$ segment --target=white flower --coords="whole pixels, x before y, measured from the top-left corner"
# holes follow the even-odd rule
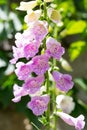
[[[58,95],[56,98],[57,108],[63,109],[61,110],[64,112],[70,114],[75,107],[75,103],[73,102],[73,98],[69,96],[65,95]]]
[[[32,9],[37,6],[37,1],[32,1],[28,2],[20,2],[20,6],[17,8],[15,8],[19,10],[26,11]]]
[[[48,17],[55,23],[59,26],[61,26],[62,22],[61,21],[61,16],[59,11],[55,10],[52,8],[48,8],[47,13]]]
[[[40,17],[41,13],[41,10],[35,10],[37,11],[29,10],[28,9],[27,14],[24,19],[24,20],[28,25],[28,23],[37,21]]]

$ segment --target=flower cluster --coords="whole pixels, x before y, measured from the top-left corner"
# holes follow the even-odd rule
[[[32,1],[30,2],[21,2],[20,6],[16,9],[21,10],[27,11],[27,15],[25,16],[24,20],[27,24],[28,28],[22,33],[17,33],[15,36],[15,46],[13,46],[13,58],[10,62],[17,65],[16,66],[15,72],[19,80],[23,80],[23,84],[21,87],[16,84],[14,85],[13,90],[14,98],[11,100],[14,102],[18,102],[20,101],[22,96],[24,96],[28,95],[31,97],[31,101],[28,102],[27,107],[32,110],[33,114],[37,116],[39,116],[43,114],[47,109],[47,107],[50,102],[50,92],[49,94],[46,90],[46,94],[36,95],[37,92],[40,91],[43,85],[46,85],[47,79],[46,75],[50,70],[51,76],[53,76],[54,81],[56,84],[56,89],[57,89],[62,92],[68,92],[73,86],[72,77],[68,74],[63,74],[54,69],[56,67],[51,66],[50,61],[53,59],[60,61],[65,51],[64,47],[62,47],[61,43],[52,37],[48,35],[49,33],[48,29],[49,25],[47,21],[45,21],[39,20],[40,16],[42,15],[41,10],[35,10],[35,11],[32,9],[40,3],[37,1]],[[79,117],[75,119],[64,113],[60,112],[56,113],[67,123],[70,125],[74,125],[77,130],[80,130],[80,126],[81,126],[81,130],[84,126],[84,120],[83,116],[79,116]],[[51,21],[52,21],[59,24],[61,22],[60,13],[55,10],[51,8],[48,8],[47,14]],[[21,58],[25,58],[26,59],[25,61],[27,62],[20,62]],[[57,105],[57,108],[64,110],[67,109],[67,107],[64,109],[64,106],[63,109]],[[44,0],[44,2],[51,2],[51,0]],[[73,106],[74,108],[74,104],[73,102]],[[46,86],[49,87],[51,86]]]

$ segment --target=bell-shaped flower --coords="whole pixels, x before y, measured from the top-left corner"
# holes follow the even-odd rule
[[[49,37],[46,42],[46,46],[47,50],[46,48],[46,53],[50,56],[57,59],[57,60],[61,60],[60,59],[64,53],[65,51],[65,50],[61,45],[58,41],[57,43],[57,40],[53,39],[55,38]]]
[[[13,57],[10,61],[11,64],[15,64],[19,58],[24,58],[23,48],[18,48],[14,46],[12,47],[13,51]]]
[[[57,89],[58,87],[61,91],[68,92],[71,88],[72,90],[72,88],[74,84],[72,81],[72,77],[68,74],[63,74],[57,71],[53,71],[53,73],[52,74],[54,79],[56,83]]]
[[[41,42],[45,37],[48,33],[48,30],[47,25],[48,25],[46,21],[37,21],[33,23],[32,24],[30,27],[30,32],[32,36],[33,36],[36,41],[40,41]]]
[[[28,63],[26,64],[22,62],[18,62],[16,65],[17,68],[15,70],[16,75],[17,75],[19,80],[25,80],[30,77],[31,71],[32,73],[32,68],[31,63]]]
[[[20,6],[16,8],[17,10],[26,11],[32,9],[37,6],[38,2],[37,4],[37,1],[24,2],[22,2],[24,1],[20,2]]]
[[[41,86],[44,81],[44,76],[42,75],[36,77],[32,77],[26,80],[23,86],[24,87],[26,91],[28,91],[29,94],[33,94],[40,90]]]
[[[84,117],[85,116],[81,115],[76,118],[73,117],[63,112],[57,112],[56,114],[66,123],[69,125],[74,126],[75,126],[75,129],[78,130],[82,130],[83,129],[85,125]]]
[[[69,114],[73,111],[75,107],[75,103],[73,102],[73,98],[67,95],[58,95],[56,98],[56,100],[57,108],[62,110],[64,112],[68,114]]]
[[[29,10],[28,9],[27,14],[24,19],[24,20],[27,24],[31,24],[31,23],[36,21],[40,18],[41,14],[41,10],[37,10],[33,11],[34,10]]]
[[[52,8],[48,8],[47,13],[48,16],[52,21],[58,25],[61,25],[61,17],[60,12]]]
[[[23,48],[24,57],[27,59],[34,57],[38,51],[39,47],[39,46],[38,42],[30,42],[30,43],[25,45]]]
[[[39,55],[34,57],[32,60],[33,64],[32,62],[32,68],[33,72],[34,72],[38,75],[42,75],[43,74],[49,69],[49,65],[48,62],[49,58],[44,54],[45,55]]]
[[[47,109],[48,104],[50,99],[49,95],[44,95],[42,96],[36,96],[31,98],[31,100],[27,105],[27,107],[33,111],[33,115],[34,114],[37,116],[42,115]]]
[[[24,88],[19,86],[16,84],[14,84],[13,89],[13,93],[15,97],[11,100],[14,102],[19,102],[20,101],[22,96],[24,96],[28,95],[28,94],[27,90],[26,92]]]

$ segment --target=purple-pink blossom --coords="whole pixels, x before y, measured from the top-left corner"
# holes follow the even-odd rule
[[[72,126],[75,126],[75,129],[78,130],[82,130],[83,129],[85,125],[84,117],[85,116],[81,115],[76,118],[73,117],[63,112],[57,112],[57,114],[60,118],[64,120],[64,122]]]
[[[57,71],[53,71],[53,73],[52,74],[54,79],[56,83],[57,88],[58,88],[62,91],[67,92],[73,87],[74,83],[72,81],[72,77],[68,74],[63,74]]]
[[[36,56],[32,59],[32,63],[33,61],[32,65],[33,73],[34,71],[37,75],[41,75],[45,73],[49,68],[48,59],[49,61],[48,55],[47,57],[44,53],[44,55],[40,55]]]
[[[37,43],[30,43],[26,45],[25,45],[23,49],[24,53],[24,57],[28,58],[27,59],[35,56],[38,51],[38,47],[39,48]]]
[[[11,100],[14,102],[19,102],[20,101],[22,96],[24,96],[28,95],[28,94],[27,90],[26,92],[24,88],[19,86],[16,84],[14,84],[13,89],[13,93],[15,97]]]
[[[23,58],[24,57],[23,48],[18,48],[14,46],[12,47],[13,51],[13,57],[10,61],[11,64],[15,64],[19,58]]]
[[[20,48],[26,45],[27,44],[28,44],[34,40],[34,39],[30,32],[29,28],[22,33],[23,34],[19,33],[16,33],[15,38],[15,40],[16,38],[15,43],[18,48]]]
[[[56,58],[57,60],[61,60],[60,59],[64,53],[65,51],[65,50],[61,45],[58,41],[57,43],[57,40],[53,39],[55,38],[49,37],[46,42],[46,48],[47,48],[46,52],[49,56],[50,54],[50,57]]]
[[[28,63],[26,64],[22,62],[18,62],[16,65],[17,69],[15,69],[15,72],[18,77],[19,80],[25,80],[30,77],[30,75],[32,71],[31,63]]]
[[[41,76],[33,77],[32,77],[26,80],[23,86],[25,90],[27,90],[29,94],[33,94],[37,92],[39,89],[40,91],[40,88],[42,84],[44,81],[44,75],[39,75]]]
[[[47,24],[47,22],[45,21],[37,21],[33,23],[30,28],[31,35],[33,36],[36,41],[42,41],[48,33]]]
[[[44,95],[42,96],[36,96],[31,98],[31,100],[27,105],[28,108],[31,109],[36,116],[42,115],[47,109],[48,104],[50,99],[49,95]]]

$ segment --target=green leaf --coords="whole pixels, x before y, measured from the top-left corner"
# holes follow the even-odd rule
[[[59,1],[58,4],[59,4],[59,7],[58,7],[60,10],[62,10],[62,14],[64,17],[66,17],[66,15],[71,16],[75,12],[75,7],[74,7],[74,4],[72,0],[69,0],[69,1],[64,1],[64,2],[62,2],[59,4]],[[58,1],[58,0],[57,0]]]
[[[86,49],[87,45],[85,41],[77,41],[72,43],[71,44],[69,50],[68,50],[70,58],[71,61],[76,60],[74,59],[78,58],[79,55]]]
[[[84,7],[87,12],[87,0],[83,0],[84,2]]]
[[[67,30],[67,35],[78,34],[79,33],[83,33],[87,25],[85,21],[81,20],[77,21],[73,21],[69,22],[69,23],[66,28]]]
[[[0,6],[2,4],[6,4],[8,2],[5,0],[0,0]]]
[[[74,80],[76,84],[78,84],[86,93],[87,91],[87,79],[77,78]]]

